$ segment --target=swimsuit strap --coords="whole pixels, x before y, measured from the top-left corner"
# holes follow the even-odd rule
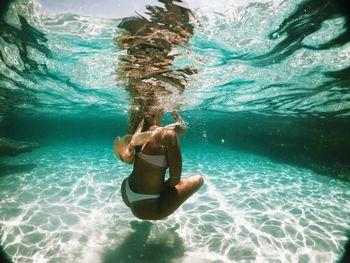
[[[143,144],[141,148],[141,153],[143,151],[147,144],[147,142]]]

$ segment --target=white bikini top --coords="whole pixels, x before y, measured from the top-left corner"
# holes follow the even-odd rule
[[[161,167],[167,168],[168,166],[166,155],[153,155],[145,154],[142,152],[145,147],[147,143],[144,143],[142,147],[140,152],[138,152],[138,156],[145,161],[153,165]]]

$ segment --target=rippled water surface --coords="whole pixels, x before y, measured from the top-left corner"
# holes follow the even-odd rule
[[[57,144],[20,157],[7,163],[18,171],[10,176],[0,176],[1,223],[5,249],[16,262],[146,262],[221,262],[232,262],[242,260],[246,262],[334,262],[342,250],[350,216],[350,197],[349,184],[302,169],[276,163],[259,156],[238,152],[222,146],[208,145],[204,147],[184,147],[184,175],[201,172],[206,180],[205,186],[167,220],[153,223],[137,221],[121,201],[119,190],[120,183],[130,171],[128,166],[116,161],[107,144],[82,145],[78,144]]]
[[[259,112],[259,114],[305,116],[336,116],[344,117],[349,115],[349,77],[350,55],[348,22],[342,1],[330,1],[298,0],[288,1],[276,0],[268,2],[221,1],[195,6],[192,11],[199,21],[188,44],[174,48],[171,54],[177,54],[173,67],[193,66],[198,70],[183,93],[175,92],[163,99],[168,108],[179,107],[183,109],[206,109],[224,112]],[[124,55],[126,51],[117,48],[112,38],[122,35],[122,30],[117,27],[121,19],[104,18],[71,14],[42,15],[38,2],[31,1],[26,5],[23,0],[18,2],[10,11],[2,27],[0,38],[3,48],[0,68],[3,99],[7,99],[0,112],[5,115],[10,111],[15,111],[21,114],[54,114],[58,112],[69,114],[92,112],[112,115],[123,110],[128,103],[128,97],[120,83],[115,81],[119,55]],[[12,93],[17,99],[10,99]]]

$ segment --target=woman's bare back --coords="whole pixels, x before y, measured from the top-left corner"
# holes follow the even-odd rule
[[[165,136],[164,131],[163,131],[153,140],[147,143],[142,150],[142,146],[136,147],[136,154],[135,158],[133,171],[129,177],[129,183],[132,190],[138,193],[147,194],[159,194],[162,190],[166,171],[167,167],[162,167],[152,164],[141,158],[139,154],[143,154],[151,156],[163,157],[167,160],[167,153],[164,136]],[[158,128],[154,126],[153,128]]]

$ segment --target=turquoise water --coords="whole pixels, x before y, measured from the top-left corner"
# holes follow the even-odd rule
[[[173,64],[174,68],[196,67],[199,72],[191,76],[183,92],[175,92],[160,99],[165,110],[180,109],[190,131],[181,139],[184,177],[201,172],[205,181],[203,187],[172,215],[165,220],[152,222],[137,220],[122,202],[120,195],[120,183],[131,172],[131,167],[116,160],[112,150],[113,138],[126,132],[128,125],[127,115],[130,99],[116,73],[120,56],[126,52],[117,48],[113,38],[123,33],[116,27],[122,20],[73,14],[43,15],[39,1],[17,0],[12,3],[6,14],[0,13],[0,136],[20,140],[37,141],[41,148],[14,157],[0,156],[0,230],[1,246],[15,262],[274,262],[336,262],[343,252],[350,228],[350,166],[348,155],[350,148],[349,90],[350,70],[349,19],[339,1],[317,0],[213,2],[195,6],[193,12],[200,22],[189,42],[172,50],[178,55]],[[165,123],[172,122],[167,113]]]
[[[205,185],[169,218],[163,221],[148,223],[136,220],[122,202],[119,193],[120,183],[130,171],[130,167],[117,161],[111,152],[110,144],[102,143],[59,143],[46,146],[32,153],[9,160],[8,164],[35,164],[35,167],[26,167],[20,172],[1,178],[0,191],[2,233],[6,251],[18,262],[233,262],[237,261],[256,262],[334,262],[342,250],[350,215],[350,197],[349,184],[325,176],[321,176],[311,171],[277,163],[263,157],[237,151],[223,145],[183,145],[184,176],[199,172],[205,177]]]

